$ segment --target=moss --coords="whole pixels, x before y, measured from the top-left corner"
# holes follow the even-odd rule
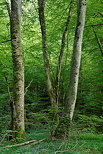
[[[60,138],[68,138],[70,127],[70,121],[68,117],[62,117],[59,122],[58,127],[57,125],[54,131],[51,135],[53,136],[51,137]]]
[[[26,134],[24,130],[20,129],[22,130],[20,130],[16,133],[16,137],[19,138],[26,138]]]

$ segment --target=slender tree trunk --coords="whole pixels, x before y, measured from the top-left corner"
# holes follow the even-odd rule
[[[84,26],[85,22],[86,10],[86,0],[78,0],[78,10],[77,14],[78,14],[76,30],[75,35],[73,51],[72,62],[71,66],[70,79],[68,95],[67,99],[67,103],[65,108],[67,117],[68,117],[71,122],[73,117],[73,116],[76,102],[78,86],[78,82],[79,74],[81,59],[81,54],[82,42]]]
[[[62,37],[61,45],[60,54],[58,58],[58,63],[56,75],[56,87],[55,85],[56,89],[55,87],[56,91],[56,99],[58,105],[59,93],[59,87],[60,75],[61,71],[62,61],[63,56],[65,47],[66,38],[68,30],[68,25],[69,25],[72,13],[73,4],[73,0],[71,0],[70,3],[69,12],[68,10],[68,15],[66,23]]]
[[[21,0],[11,0],[11,12],[10,16],[11,36],[12,56],[13,62],[13,95],[12,112],[13,116],[12,119],[12,130],[17,132],[15,132],[13,137],[20,137],[20,138],[24,137],[25,128],[24,125],[24,72],[23,55],[22,51],[21,34]]]
[[[49,60],[47,51],[47,47],[46,34],[46,30],[45,19],[44,10],[45,4],[45,0],[38,0],[39,12],[39,19],[41,28],[42,36],[42,48],[43,52],[44,64],[46,75],[47,87],[51,103],[52,107],[53,115],[53,125],[55,125],[55,129],[56,128],[59,122],[58,110],[58,106],[56,101],[56,97],[54,92],[51,79],[50,70]]]

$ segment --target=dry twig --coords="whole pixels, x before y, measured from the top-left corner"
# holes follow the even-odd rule
[[[62,153],[71,151],[75,149],[77,149],[78,142],[72,149],[61,151],[55,151],[55,154],[58,153],[62,154]]]

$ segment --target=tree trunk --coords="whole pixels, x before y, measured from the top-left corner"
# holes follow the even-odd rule
[[[78,86],[79,73],[81,60],[81,54],[82,42],[84,26],[85,22],[86,8],[86,0],[78,0],[78,9],[77,16],[78,14],[76,29],[74,43],[73,51],[72,62],[71,66],[70,79],[68,95],[65,109],[66,113],[66,115],[69,119],[71,123],[73,116],[76,102]]]
[[[70,21],[72,13],[73,3],[73,1],[71,0],[70,3],[69,12],[68,10],[68,15],[66,23],[62,37],[61,46],[60,50],[60,54],[58,58],[58,63],[56,75],[56,87],[55,85],[56,89],[55,87],[56,91],[56,100],[58,105],[59,93],[59,85],[60,77],[62,62],[62,60],[64,52],[65,45],[67,32],[68,32],[68,28]]]
[[[21,34],[21,0],[11,0],[11,10],[10,19],[10,23],[11,29],[10,27],[11,33],[11,42],[12,50],[13,68],[13,95],[12,112],[13,115],[12,120],[12,130],[17,132],[15,132],[13,137],[20,137],[20,138],[24,137],[25,128],[24,125],[24,72],[23,55],[22,51]]]
[[[58,109],[58,105],[56,101],[56,97],[54,92],[51,79],[50,68],[48,55],[47,50],[46,34],[46,30],[45,19],[44,10],[45,4],[45,0],[38,0],[39,12],[39,19],[41,28],[42,36],[42,48],[43,52],[44,64],[46,76],[47,87],[48,91],[51,104],[52,108],[53,116],[53,127],[55,127],[55,128],[52,133],[52,135],[54,134],[55,130],[58,125],[59,121]]]

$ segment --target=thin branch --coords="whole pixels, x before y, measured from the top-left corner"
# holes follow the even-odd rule
[[[29,84],[25,89],[25,94],[24,94],[25,96],[27,92],[29,87],[30,87],[31,83],[32,83],[33,79],[32,79]]]
[[[7,9],[9,17],[10,19],[11,17],[11,11],[9,3],[5,0],[5,2]]]
[[[84,29],[89,28],[93,26],[95,27],[99,26],[103,26],[103,24],[99,23],[101,24],[95,24],[87,25],[83,28],[86,28]],[[71,29],[75,29],[75,26],[72,26]]]
[[[62,151],[55,151],[55,154],[58,153],[63,154],[61,153],[68,152],[72,151],[76,149],[81,149],[82,146],[86,144],[84,142],[82,145],[78,146],[79,142],[77,142],[71,149]]]
[[[95,32],[94,26],[92,26],[95,37],[99,47],[101,53],[103,56],[103,51],[102,46],[100,40],[97,35],[96,30]]]
[[[102,17],[103,17],[103,14],[100,12],[97,13]]]
[[[0,149],[2,149],[14,147],[27,145],[31,143],[35,142],[35,144],[37,144],[47,139],[47,138],[37,141],[38,140],[33,140],[22,143],[14,145],[9,145],[4,147],[0,147]]]
[[[87,28],[88,26],[88,28],[92,26],[103,26],[103,24],[91,24],[93,25],[88,25],[84,27]]]
[[[0,143],[1,145],[4,140],[7,134],[7,132],[3,137]]]
[[[12,100],[12,98],[9,85],[8,80],[8,79],[5,73],[4,72],[4,77],[5,79],[8,92],[10,100],[11,102]]]
[[[4,16],[0,15],[1,19],[3,17],[5,17],[5,18],[9,16]]]
[[[3,41],[0,43],[3,43],[11,41],[11,38],[10,40]]]
[[[62,154],[62,153],[71,151],[80,147],[77,147],[78,143],[76,145],[75,144],[73,148],[69,150],[59,151],[55,151],[55,154],[58,153]]]

